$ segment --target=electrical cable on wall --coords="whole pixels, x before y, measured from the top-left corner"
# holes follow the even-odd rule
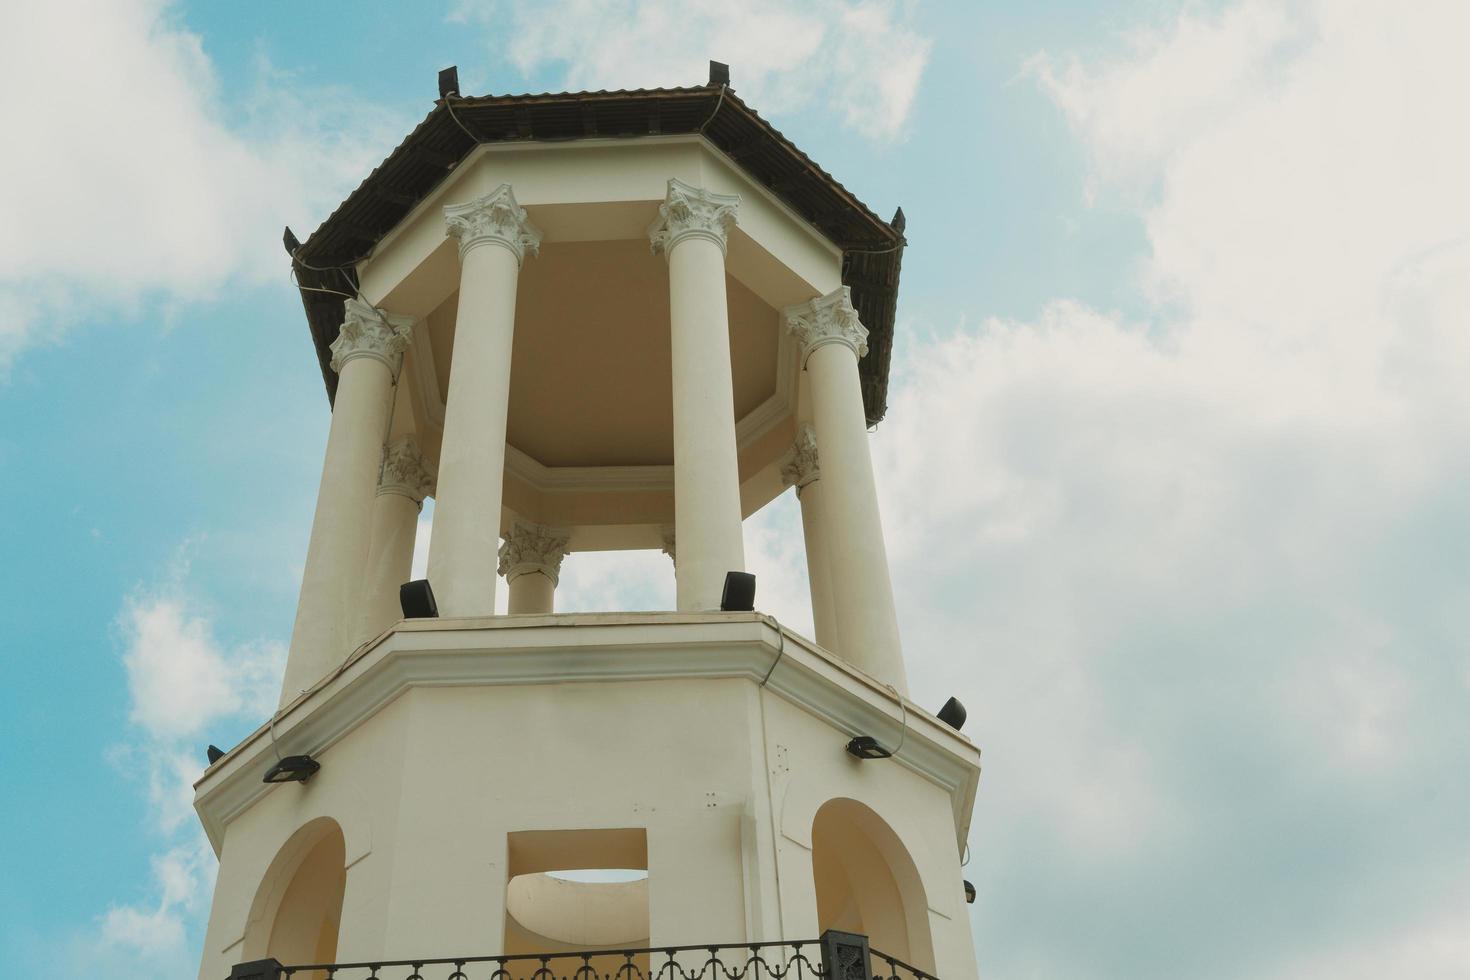
[[[784,655],[784,629],[774,615],[766,614],[768,619],[773,623],[778,633],[778,653],[759,686],[763,688],[767,683],[777,667]]]

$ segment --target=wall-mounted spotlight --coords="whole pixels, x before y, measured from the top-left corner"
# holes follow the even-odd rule
[[[967,904],[973,904],[976,899],[976,890],[974,885],[968,880],[963,880],[965,898]]]
[[[857,735],[846,744],[846,751],[857,759],[868,760],[890,758],[893,753],[881,745],[872,735]]]
[[[301,248],[301,243],[297,237],[288,226],[285,226],[283,236],[283,244],[285,249],[290,256],[294,258],[296,253]]]
[[[438,618],[438,608],[428,579],[407,582],[400,586],[400,603],[404,619]]]
[[[754,574],[745,572],[731,571],[726,574],[720,609],[724,611],[753,611],[756,583]]]
[[[217,762],[225,755],[225,752],[212,744],[207,745],[206,753],[208,762],[211,766]]]
[[[307,782],[321,767],[320,763],[305,754],[288,756],[280,759],[267,772],[263,778],[263,783]]]
[[[950,697],[938,713],[937,718],[957,731],[962,729],[967,719],[967,712],[963,704],[956,697]]]

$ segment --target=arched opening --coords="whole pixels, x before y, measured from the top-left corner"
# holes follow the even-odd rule
[[[300,828],[280,850],[258,889],[246,934],[246,952],[250,959],[272,957],[287,965],[335,962],[345,885],[345,841],[339,824],[328,818],[319,818]]]
[[[816,812],[812,832],[812,847],[819,929],[835,929],[868,935],[871,946],[930,973],[935,970],[926,896],[916,865],[895,832],[870,807],[849,798],[831,799]]]

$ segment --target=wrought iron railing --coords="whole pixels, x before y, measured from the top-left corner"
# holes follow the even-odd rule
[[[870,947],[865,936],[828,930],[820,939],[803,941],[560,952],[503,956],[458,957],[368,961],[353,963],[284,965],[273,959],[237,964],[228,980],[938,980],[931,975]]]

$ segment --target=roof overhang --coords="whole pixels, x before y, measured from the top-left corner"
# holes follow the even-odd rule
[[[343,321],[343,293],[357,290],[357,268],[406,217],[481,146],[489,144],[540,143],[695,134],[818,231],[842,252],[842,278],[869,333],[869,351],[859,364],[868,421],[874,424],[884,416],[904,234],[901,210],[891,223],[884,221],[744,103],[728,87],[713,85],[693,88],[440,99],[426,118],[296,251],[295,269],[329,399],[335,395],[336,375],[330,368],[330,347]]]

